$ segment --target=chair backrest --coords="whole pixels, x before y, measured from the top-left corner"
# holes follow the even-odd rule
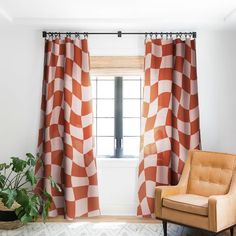
[[[232,177],[235,167],[236,155],[227,154],[201,151],[197,150],[190,151],[189,159],[191,157],[190,168],[190,172],[189,176],[187,192],[191,194],[195,194],[207,197],[213,195],[223,195],[228,193],[231,182]]]

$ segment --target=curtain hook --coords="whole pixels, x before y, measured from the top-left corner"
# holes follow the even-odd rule
[[[88,33],[86,32],[84,32],[84,39],[87,39],[88,37]]]
[[[151,33],[150,31],[150,39],[152,39],[153,35],[152,31]]]
[[[71,33],[69,32],[67,32],[66,35],[66,37],[71,37]]]
[[[146,40],[148,36],[147,32],[145,32],[145,40]]]

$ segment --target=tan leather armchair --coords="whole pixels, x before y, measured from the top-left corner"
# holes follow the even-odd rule
[[[212,232],[216,234],[229,228],[232,236],[233,234],[233,228],[236,223],[236,155],[195,150],[190,151],[179,183],[175,186],[162,186],[156,187],[155,198],[155,210],[156,218],[163,220],[163,225],[164,235],[167,236],[167,222],[170,222],[204,230]]]

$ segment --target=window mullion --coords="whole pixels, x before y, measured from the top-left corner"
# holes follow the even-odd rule
[[[115,122],[114,128],[115,142],[115,148],[114,153],[115,157],[119,158],[123,156],[123,78],[121,77],[115,77],[115,94],[114,105],[115,109],[114,113],[115,118],[114,122]]]

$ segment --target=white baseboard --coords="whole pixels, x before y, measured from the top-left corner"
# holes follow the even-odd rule
[[[122,216],[136,216],[137,209],[137,205],[135,204],[126,204],[116,205],[112,204],[114,205],[101,205],[101,214],[104,215]]]

